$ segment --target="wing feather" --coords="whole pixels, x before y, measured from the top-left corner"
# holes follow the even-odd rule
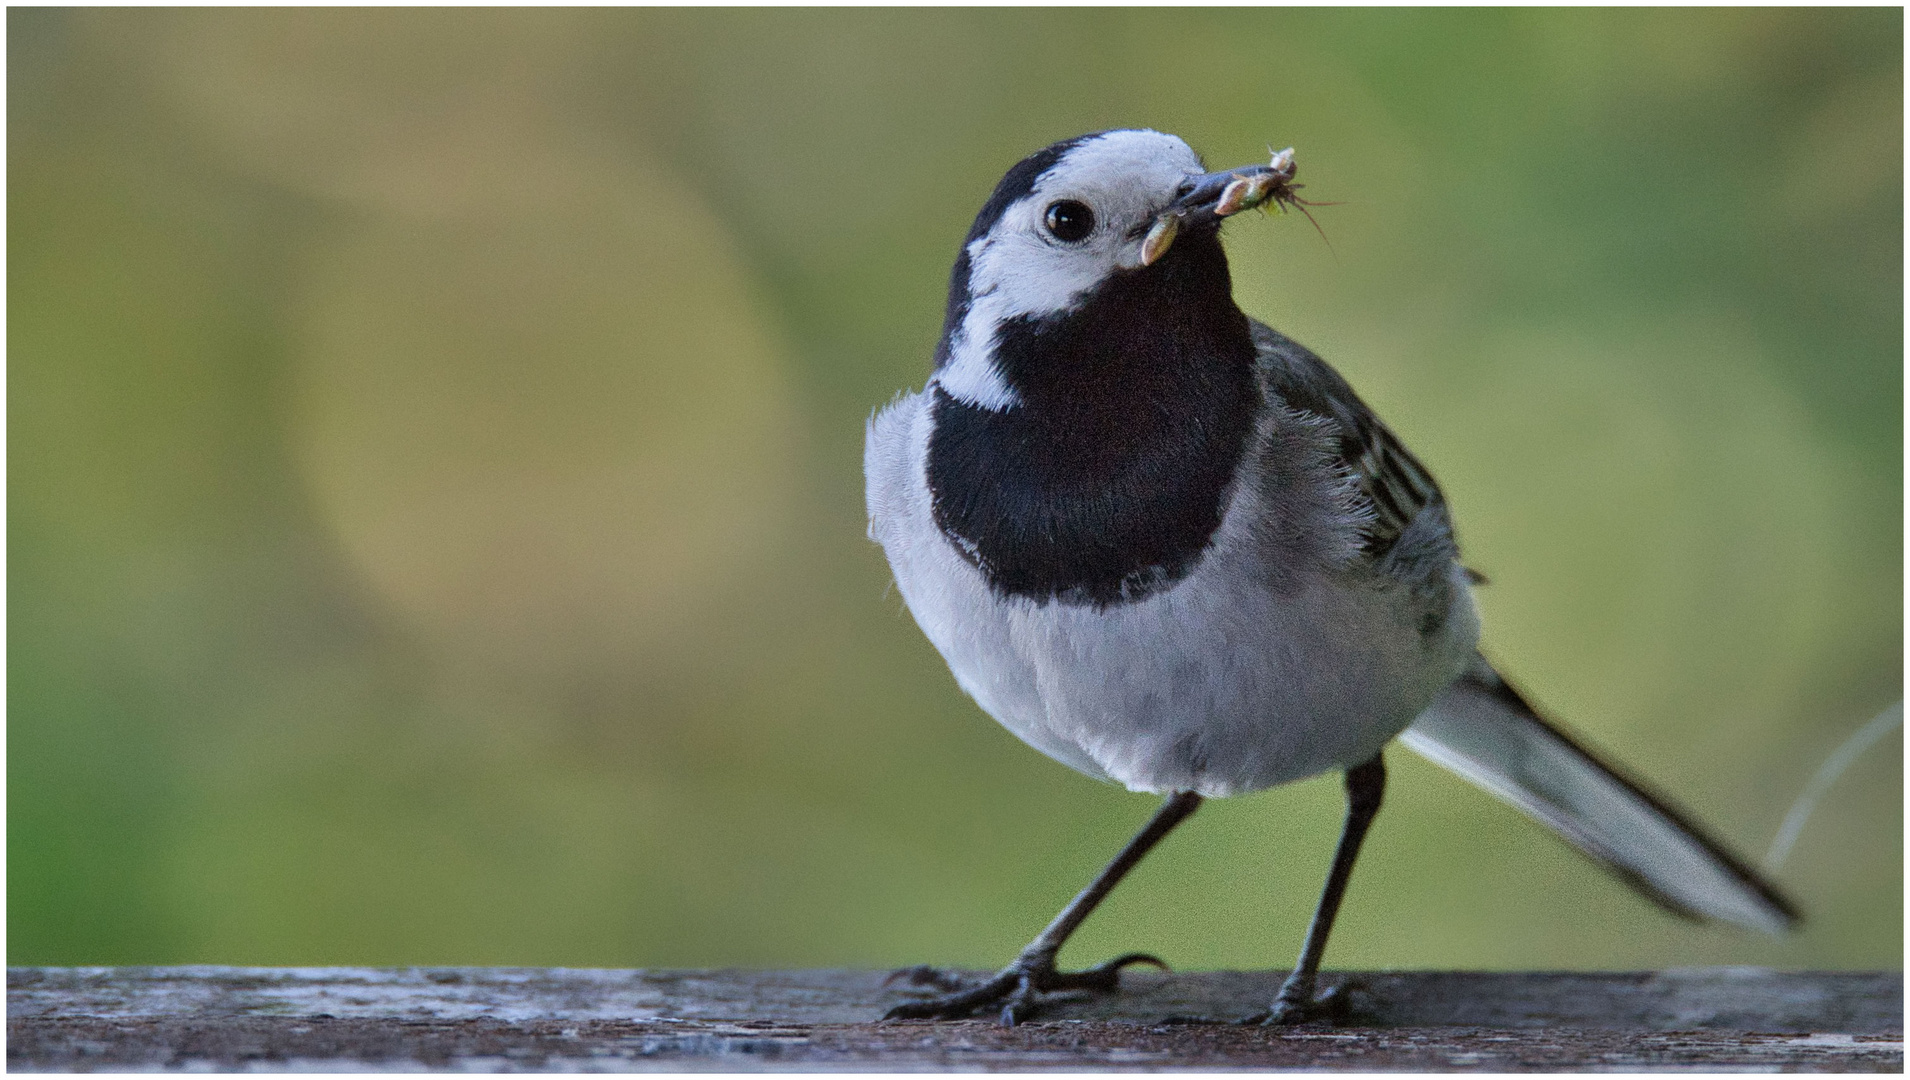
[[[1443,508],[1444,496],[1430,473],[1331,367],[1310,351],[1263,324],[1253,322],[1253,331],[1264,380],[1269,389],[1280,397],[1288,407],[1330,420],[1338,430],[1338,462],[1355,482],[1362,498],[1371,508],[1371,519],[1364,527],[1364,552],[1375,561],[1383,560],[1407,529],[1429,507]]]

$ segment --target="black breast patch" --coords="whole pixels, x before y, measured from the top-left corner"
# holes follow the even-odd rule
[[[1115,277],[1077,310],[1055,318],[1014,320],[998,328],[994,356],[1020,403],[996,412],[963,403],[936,387],[927,468],[936,522],[957,548],[985,573],[996,592],[1035,600],[1103,606],[1136,600],[1175,582],[1191,570],[1219,527],[1231,481],[1252,429],[1258,398],[1249,323],[1232,302],[1226,264],[1216,236],[1186,238],[1155,267]]]

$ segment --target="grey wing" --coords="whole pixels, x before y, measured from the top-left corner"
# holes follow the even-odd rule
[[[1409,747],[1505,800],[1547,826],[1646,895],[1676,912],[1782,934],[1799,919],[1794,905],[1686,817],[1612,769],[1547,722],[1476,654],[1468,671],[1445,689],[1401,737]],[[1363,550],[1382,574],[1406,583],[1421,599],[1421,618],[1437,618],[1456,550],[1442,494],[1431,476],[1337,374],[1314,354],[1269,328],[1253,324],[1264,384],[1291,409],[1326,420],[1336,431],[1339,464],[1371,506]]]
[[[1321,418],[1333,427],[1338,463],[1355,485],[1368,513],[1362,527],[1362,552],[1381,568],[1400,577],[1436,583],[1457,553],[1443,495],[1430,473],[1364,403],[1340,375],[1311,351],[1258,321],[1251,323],[1262,377],[1267,388],[1290,409]]]

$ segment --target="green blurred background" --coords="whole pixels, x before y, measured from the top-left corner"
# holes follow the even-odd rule
[[[1757,857],[1819,761],[1902,692],[1902,15],[1900,11],[446,11],[10,9],[8,13],[8,962],[18,964],[992,965],[1005,961],[1151,812],[1154,801],[1081,778],[1017,743],[965,699],[907,616],[863,527],[860,443],[870,409],[925,378],[951,260],[970,217],[1005,167],[1052,139],[1116,125],[1173,130],[1222,167],[1292,143],[1333,251],[1297,216],[1237,222],[1229,234],[1241,304],[1330,358],[1443,479],[1482,590],[1486,648],[1547,707]],[[1902,957],[1902,738],[1893,735],[1848,773],[1809,824],[1781,877],[1811,916],[1788,942],[1667,918],[1520,817],[1405,751],[1351,892],[1328,966],[1633,968],[1706,963],[1896,968]],[[1143,947],[1187,967],[1276,967],[1292,960],[1338,829],[1338,780],[1324,778],[1208,807],[1086,925],[1064,962]]]

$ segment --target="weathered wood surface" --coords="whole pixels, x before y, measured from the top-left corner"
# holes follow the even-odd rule
[[[1263,1007],[1278,987],[1280,973],[1125,973],[1120,994],[1069,996],[1033,1023],[1005,1030],[987,1021],[879,1023],[882,1010],[923,990],[865,971],[645,971],[532,969],[261,969],[205,968],[9,969],[8,1067],[18,1070],[236,1069],[259,1070],[801,1070],[1282,1068],[1632,1071],[1665,1068],[1902,1071],[1902,973],[1787,973],[1756,969],[1702,969],[1648,973],[1362,973],[1327,977],[1349,985],[1351,1011],[1340,1024],[1272,1030],[1221,1023]]]

